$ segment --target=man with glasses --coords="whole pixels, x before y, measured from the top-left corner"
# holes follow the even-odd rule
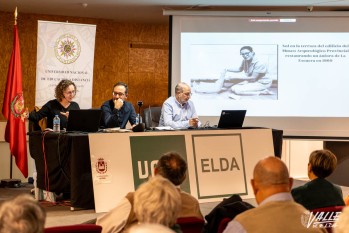
[[[175,86],[175,96],[169,97],[164,103],[162,107],[160,119],[159,124],[160,127],[168,126],[175,129],[196,128],[201,124],[199,120],[193,103],[190,99],[191,95],[191,89],[189,85],[183,82],[180,83]]]
[[[113,98],[103,103],[101,107],[102,111],[102,121],[101,123],[102,127],[109,128],[119,127],[123,130],[126,126],[127,122],[130,122],[131,126],[135,126],[136,122],[136,113],[134,108],[132,104],[126,101],[128,94],[128,87],[124,82],[119,82],[114,85],[112,94]]]
[[[243,46],[240,50],[240,54],[243,58],[242,62],[238,67],[225,69],[221,72],[220,77],[215,81],[206,82],[198,81],[193,80],[193,88],[195,92],[202,93],[218,93],[221,91],[225,81],[228,80],[237,83],[230,88],[234,93],[229,95],[229,98],[238,99],[242,97],[239,95],[255,95],[266,94],[264,95],[275,94],[267,89],[272,85],[272,81],[268,74],[268,69],[266,64],[255,57],[255,53],[251,46]],[[233,72],[235,74],[229,74],[229,72]]]
[[[234,75],[229,79],[236,79],[241,81],[230,88],[235,93],[228,97],[235,99],[240,98],[235,95],[247,95],[274,94],[268,90],[272,83],[271,79],[268,75],[268,69],[266,64],[255,57],[255,53],[252,48],[253,47],[247,46],[243,46],[240,50],[240,54],[243,58],[241,65],[239,67],[226,69],[226,72],[230,72],[239,73],[238,75]]]

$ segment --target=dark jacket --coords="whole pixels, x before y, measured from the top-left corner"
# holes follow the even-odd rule
[[[223,201],[216,206],[209,214],[205,216],[207,223],[204,227],[203,233],[210,233],[217,232],[220,223],[224,218],[228,218],[233,219],[237,215],[249,209],[250,209],[255,207],[246,202],[242,201],[241,197],[237,194],[233,195],[229,198],[223,199]]]
[[[319,178],[310,181],[303,185],[296,188],[292,189],[291,193],[295,201],[300,204],[304,206],[306,209],[311,210],[324,207],[335,206],[345,206],[344,202],[341,188],[337,185],[333,184],[325,179]]]
[[[134,108],[132,104],[128,102],[124,101],[124,103],[122,107],[118,110],[114,108],[114,103],[112,99],[107,101],[101,106],[102,112],[102,114],[101,127],[108,128],[110,128],[119,127],[123,129],[125,128],[128,121],[129,121],[132,126],[136,123],[136,113]]]

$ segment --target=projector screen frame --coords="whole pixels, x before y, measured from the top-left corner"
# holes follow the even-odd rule
[[[320,139],[337,139],[342,140],[349,139],[349,117],[274,117],[269,117],[247,116],[244,126],[250,126],[275,128],[284,130],[284,136],[289,138]],[[349,13],[340,11],[312,12],[265,12],[247,11],[243,12],[227,11],[182,11],[164,10],[164,15],[168,15],[170,20],[169,41],[170,39],[169,64],[169,96],[173,94],[174,88],[178,81],[174,81],[173,77],[181,77],[181,71],[179,66],[173,66],[173,54],[179,51],[173,51],[173,44],[178,42],[178,38],[174,38],[174,34],[179,32],[173,32],[173,21],[175,16],[186,16],[231,17],[264,17],[268,18],[279,17],[290,17],[294,18],[301,17],[332,17],[349,18]],[[216,125],[218,121],[218,116],[200,116],[200,119],[203,123],[208,122],[212,125]],[[308,130],[297,131],[287,124],[290,121],[298,121],[300,126],[308,127]],[[271,125],[269,119],[273,120]],[[258,121],[258,125],[254,123]]]

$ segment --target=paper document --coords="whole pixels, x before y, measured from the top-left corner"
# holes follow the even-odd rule
[[[160,130],[175,130],[171,127],[169,126],[164,126],[162,127],[155,127],[155,129]]]

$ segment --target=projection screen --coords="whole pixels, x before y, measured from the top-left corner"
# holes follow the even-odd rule
[[[164,11],[164,15],[170,15],[171,20],[170,31],[170,77],[172,96],[176,83],[185,82],[191,85],[192,93],[191,99],[194,103],[201,122],[213,125],[217,124],[221,110],[246,109],[248,113],[243,126],[266,127],[284,130],[285,137],[344,138],[349,137],[349,107],[347,103],[349,99],[349,75],[347,69],[349,65],[349,14],[345,12],[212,12]],[[253,89],[257,79],[251,81],[243,78],[246,69],[243,67],[245,54],[252,54],[255,59],[252,63],[261,65],[254,67],[256,73],[261,72],[268,80],[266,85]],[[243,91],[245,87],[252,87],[252,91]],[[246,46],[253,51],[245,50]]]

